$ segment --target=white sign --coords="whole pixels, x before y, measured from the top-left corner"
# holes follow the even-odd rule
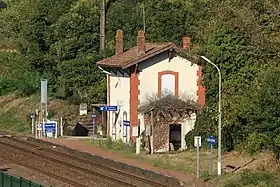
[[[80,106],[80,115],[87,115],[87,104],[85,103],[81,103]]]
[[[132,129],[132,136],[134,137],[138,137],[138,126],[133,126]]]
[[[40,123],[38,124],[37,125],[37,130],[42,130],[42,124]]]
[[[47,103],[47,80],[41,80],[41,103]]]
[[[194,139],[194,147],[198,147],[197,146],[201,147],[201,136],[195,136]],[[196,144],[199,143],[199,145]]]

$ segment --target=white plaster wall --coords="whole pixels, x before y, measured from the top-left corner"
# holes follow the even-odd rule
[[[139,75],[140,84],[139,88],[140,92],[139,101],[140,99],[140,106],[144,102],[147,95],[157,94],[158,90],[158,72],[166,71],[167,70],[177,72],[179,73],[178,81],[179,89],[179,95],[184,95],[184,96],[196,101],[198,99],[197,94],[198,89],[197,84],[198,79],[197,74],[198,66],[195,64],[192,65],[191,62],[185,59],[178,56],[173,58],[169,60],[168,52],[156,56],[141,64],[140,65],[140,77]],[[196,117],[192,115],[192,118],[187,120],[182,123],[181,136],[181,148],[185,148],[186,143],[185,142],[185,136],[189,131],[193,129]],[[144,122],[143,118],[140,118],[140,124],[144,129]]]
[[[114,139],[118,140],[121,139],[125,141],[125,137],[124,137],[126,134],[125,129],[123,126],[123,113],[126,112],[127,114],[127,118],[129,121],[130,117],[130,79],[129,75],[125,73],[124,75],[119,72],[115,74],[111,71],[112,75],[110,77],[110,105],[113,106],[119,106],[119,111],[120,113],[118,118],[116,124],[114,124],[115,120],[115,112],[110,112],[110,136]],[[116,135],[113,135],[114,132],[116,132]],[[130,136],[128,130],[128,137]]]
[[[194,128],[195,123],[196,119],[196,115],[197,114],[193,113],[190,118],[186,119],[186,121],[182,123],[181,130],[181,149],[185,149],[186,148],[185,135]]]
[[[191,65],[191,62],[185,59],[178,56],[173,58],[169,62],[168,52],[162,54],[150,59],[146,62],[140,64],[140,74],[139,78],[140,82],[140,105],[145,99],[146,95],[157,94],[158,90],[158,72],[169,70],[175,72],[179,72],[179,94],[187,96],[194,100],[197,100],[197,81],[198,79],[197,74],[198,66],[195,64]]]

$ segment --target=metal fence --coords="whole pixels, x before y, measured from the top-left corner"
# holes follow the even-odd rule
[[[0,172],[1,176],[0,174],[0,187],[43,187],[43,185],[40,185],[33,182],[29,180],[27,180],[21,177],[19,178],[14,177],[6,174],[2,172]]]

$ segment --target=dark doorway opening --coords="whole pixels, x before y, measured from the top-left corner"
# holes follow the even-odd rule
[[[175,152],[176,151],[180,149],[181,147],[181,124],[172,124],[168,127],[170,128],[169,131],[169,143],[172,143],[174,147]]]
[[[85,127],[79,123],[78,122],[73,130],[73,136],[88,136],[89,132],[89,130]]]

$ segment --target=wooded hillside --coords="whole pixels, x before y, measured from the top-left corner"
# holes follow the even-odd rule
[[[112,55],[114,51],[114,37],[117,29],[123,29],[125,39],[124,44],[126,49],[136,44],[136,37],[138,29],[143,29],[143,7],[145,11],[145,24],[147,40],[151,42],[173,42],[180,46],[182,45],[182,36],[191,36],[192,48],[191,54],[195,63],[203,63],[204,81],[207,91],[206,99],[208,104],[199,116],[195,129],[186,136],[187,142],[191,143],[194,135],[206,136],[216,134],[218,121],[217,109],[218,97],[218,75],[215,68],[199,59],[196,55],[203,54],[219,66],[222,72],[223,90],[222,94],[223,120],[223,143],[224,149],[229,151],[241,146],[246,147],[254,152],[264,148],[272,148],[277,151],[280,147],[280,71],[279,67],[280,57],[280,5],[278,0],[106,0],[106,28],[105,51],[100,53],[99,44],[100,0],[65,0],[61,1],[51,0],[4,0],[8,7],[0,10],[0,46],[1,50],[0,61],[0,94],[17,91],[22,94],[31,94],[37,90],[40,77],[49,79],[51,93],[56,97],[66,99],[75,103],[83,101],[90,103],[100,103],[106,100],[106,80],[95,64],[99,59]],[[7,50],[16,50],[16,52],[2,52]]]

